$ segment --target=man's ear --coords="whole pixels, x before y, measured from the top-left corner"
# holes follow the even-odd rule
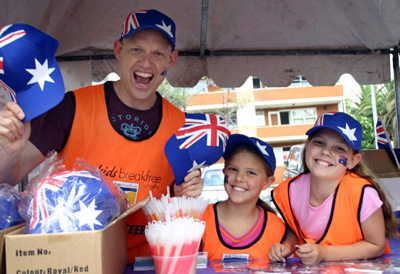
[[[172,51],[170,55],[170,59],[168,64],[168,68],[170,68],[174,65],[175,65],[176,62],[178,58],[178,52],[179,51],[175,50],[173,51]]]
[[[120,58],[122,54],[122,41],[118,40],[115,40],[114,43],[114,54],[117,60],[120,60]]]
[[[263,187],[263,190],[265,190],[269,187],[270,187],[271,184],[275,182],[275,177],[273,176],[269,176],[266,181]]]

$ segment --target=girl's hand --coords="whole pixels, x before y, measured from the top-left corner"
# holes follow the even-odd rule
[[[300,245],[296,245],[296,253],[300,258],[303,264],[308,265],[313,265],[318,263],[322,261],[324,255],[325,247],[317,244],[313,244],[307,243],[308,244]]]
[[[204,181],[201,177],[201,173],[200,170],[195,170],[191,172],[184,178],[184,182],[178,186],[174,185],[174,192],[177,197],[183,196],[184,195],[188,197],[197,197],[201,195],[203,187]]]
[[[291,250],[287,247],[284,245],[280,243],[276,243],[272,245],[268,254],[268,259],[269,257],[270,262],[284,262],[286,261],[286,257],[290,255],[291,254]]]

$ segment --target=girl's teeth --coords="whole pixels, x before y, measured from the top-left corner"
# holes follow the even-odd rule
[[[245,191],[245,189],[238,187],[233,187],[235,190],[240,191]]]
[[[317,161],[318,164],[325,166],[329,166],[329,164],[325,162],[321,161]]]

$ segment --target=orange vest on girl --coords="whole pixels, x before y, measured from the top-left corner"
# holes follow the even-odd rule
[[[341,180],[335,191],[332,207],[328,224],[321,238],[317,241],[305,237],[301,231],[298,222],[293,214],[289,197],[289,189],[291,182],[295,180],[302,175],[292,178],[287,179],[272,191],[272,200],[276,206],[285,221],[297,235],[299,239],[299,244],[310,243],[316,243],[322,245],[345,245],[354,243],[364,239],[361,226],[359,213],[361,208],[363,195],[365,187],[374,187],[369,181],[353,173],[348,172]],[[389,245],[386,240],[385,253],[390,253]]]
[[[166,100],[162,98],[162,119],[159,127],[152,137],[141,141],[131,141],[118,134],[112,126],[109,120],[105,98],[104,84],[75,90],[76,110],[72,128],[67,142],[61,154],[67,156],[64,162],[67,168],[71,169],[75,159],[79,157],[96,166],[113,182],[129,192],[128,196],[131,203],[135,203],[148,196],[150,189],[154,197],[160,198],[162,194],[166,194],[167,186],[172,186],[174,181],[174,175],[164,152],[164,147],[168,139],[180,128],[185,124],[185,114]],[[127,217],[127,236],[128,262],[133,262],[136,256],[150,255],[151,253],[144,234],[144,231],[147,221],[141,209]]]
[[[216,204],[210,204],[206,209],[201,219],[206,222],[205,231],[202,238],[202,250],[208,252],[208,260],[222,260],[224,254],[249,254],[249,259],[263,259],[268,258],[268,254],[271,246],[275,243],[280,243],[284,238],[286,230],[286,226],[278,216],[268,211],[264,210],[264,216],[263,231],[252,244],[242,247],[233,247],[226,244],[222,239],[219,228],[218,217],[216,213]]]

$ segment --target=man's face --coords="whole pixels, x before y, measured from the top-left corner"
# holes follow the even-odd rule
[[[173,66],[177,58],[177,51],[172,51],[172,47],[168,39],[160,31],[153,29],[147,29],[139,31],[129,38],[114,42],[114,50],[116,57],[119,61],[119,71],[121,79],[121,88],[118,92],[122,93],[127,96],[132,100],[137,102],[141,102],[139,109],[148,109],[154,104],[155,98],[155,93],[158,87],[165,78],[164,71]]]

